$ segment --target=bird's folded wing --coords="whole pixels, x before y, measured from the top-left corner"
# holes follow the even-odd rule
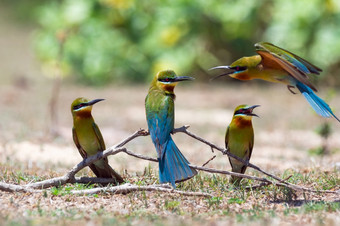
[[[225,137],[225,146],[228,151],[229,145],[228,147],[229,137],[229,127],[228,125]]]
[[[101,150],[97,150],[100,151],[104,151],[106,148],[104,140],[100,131],[96,123],[94,121],[92,125],[92,126],[95,134],[97,138],[97,139],[99,142]]]
[[[162,159],[164,155],[166,146],[169,139],[170,133],[172,132],[174,124],[173,105],[168,102],[170,101],[164,101],[164,105],[159,109],[155,111],[150,110],[147,114],[147,119],[150,133],[154,144],[155,144],[158,155],[159,158]]]
[[[85,151],[81,146],[79,142],[78,137],[76,133],[75,128],[72,128],[72,133],[74,142],[80,154],[83,158],[84,160],[87,156],[87,153]]]

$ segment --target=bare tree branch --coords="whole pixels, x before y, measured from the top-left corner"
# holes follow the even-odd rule
[[[155,162],[159,161],[155,158],[149,157],[134,153],[122,147],[129,142],[137,137],[150,135],[145,129],[140,129],[119,143],[93,156],[87,158],[75,166],[64,176],[29,184],[23,186],[4,183],[0,182],[0,190],[14,192],[39,192],[43,190],[32,190],[35,189],[43,189],[54,186],[59,186],[68,183],[74,183],[78,182],[85,183],[89,183],[106,179],[102,178],[75,178],[75,174],[85,167],[98,160],[105,157],[123,152],[134,157]],[[191,168],[211,173],[216,173],[235,176],[260,181],[266,184],[272,184],[278,186],[283,186],[298,191],[321,193],[326,193],[339,194],[339,191],[318,190],[306,188],[286,182],[285,179],[281,179],[262,170],[258,167],[235,156],[228,152],[224,149],[219,147],[192,133],[187,130],[188,126],[184,126],[180,128],[174,129],[173,133],[182,132],[206,144],[212,148],[220,151],[242,162],[248,166],[280,182],[274,182],[267,179],[228,171],[190,165]],[[209,196],[211,195],[205,193],[180,191],[162,186],[146,186],[126,185],[119,185],[121,186],[91,189],[80,191],[71,191],[75,194],[88,194],[102,192],[108,192],[118,194],[123,194],[134,191],[156,191],[176,193],[187,195]]]
[[[270,184],[272,184],[276,186],[283,186],[289,188],[293,190],[300,191],[316,193],[324,193],[339,194],[339,191],[319,190],[311,189],[300,186],[283,181],[286,179],[281,180],[286,183],[279,182],[275,182],[268,180],[269,179],[253,176],[249,176],[251,175],[237,173],[224,170],[220,170],[192,165],[190,163],[190,167],[194,169],[204,171],[210,173],[215,173],[228,175],[235,176],[252,180],[255,180]],[[125,150],[121,152],[123,152],[129,155],[142,159],[150,161],[157,162],[158,160],[154,158],[149,157],[138,154],[136,154],[130,151],[126,150]]]
[[[143,129],[140,129],[128,137],[117,144],[95,155],[89,157],[85,159],[75,166],[65,175],[61,177],[54,178],[26,185],[28,187],[26,188],[42,189],[55,186],[59,186],[63,185],[67,183],[77,183],[77,181],[75,177],[75,174],[79,172],[82,169],[96,161],[102,158],[106,157],[110,155],[114,155],[122,151],[127,151],[126,149],[121,147],[123,146],[129,142],[137,137],[142,136],[147,136],[149,133]]]
[[[24,186],[12,184],[4,183],[5,182],[0,182],[0,189],[1,191],[10,192],[22,192],[35,193],[40,192],[43,190],[38,190],[27,188]]]
[[[114,155],[127,149],[123,148],[118,148],[110,147],[104,151],[97,154],[89,157],[85,159],[81,162],[75,166],[65,175],[61,177],[58,177],[42,181],[29,184],[26,185],[27,188],[42,189],[55,186],[59,186],[63,185],[67,183],[76,183],[75,174],[85,167],[96,161],[109,155]]]
[[[283,183],[290,184],[282,179],[259,168],[259,167],[255,165],[250,163],[251,162],[246,161],[239,157],[227,151],[227,149],[223,148],[220,147],[196,135],[192,133],[187,130],[189,127],[190,126],[186,125],[179,128],[174,129],[173,133],[180,133],[178,132],[184,133],[193,138],[209,146],[213,149],[215,149],[221,152],[225,155],[225,154],[241,162],[249,167],[254,169],[278,181],[282,183]]]
[[[270,184],[277,186],[281,186],[289,188],[296,191],[310,192],[313,193],[325,193],[336,194],[340,194],[340,192],[339,191],[321,190],[311,189],[300,186],[294,184],[288,183],[274,182],[269,180],[265,178],[257,177],[244,174],[237,173],[228,171],[212,169],[213,168],[207,168],[191,165],[189,166],[195,169],[211,173],[215,173],[222,174],[230,175],[244,178],[252,180],[255,180]]]

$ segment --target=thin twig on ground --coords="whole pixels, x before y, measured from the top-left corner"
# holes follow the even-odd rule
[[[265,182],[263,182],[257,185],[250,186],[244,187],[244,189],[251,190],[256,189],[261,187],[270,185],[272,183]],[[286,181],[292,177],[292,175],[289,175],[288,177],[283,180]]]
[[[71,191],[72,194],[85,195],[95,194],[102,193],[123,194],[125,194],[137,191],[154,191],[159,192],[172,193],[184,195],[189,196],[197,196],[212,197],[212,195],[207,193],[201,192],[191,192],[176,190],[171,187],[168,185],[156,185],[142,186],[127,184],[126,184],[118,186],[110,187],[92,188],[94,189],[79,190]]]

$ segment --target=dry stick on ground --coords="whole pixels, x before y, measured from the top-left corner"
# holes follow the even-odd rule
[[[0,182],[0,191],[13,192],[24,192],[35,193],[43,191],[41,190],[37,190],[25,187],[25,186],[18,185],[5,183],[4,182]]]
[[[212,195],[207,193],[199,192],[187,192],[173,189],[173,188],[166,184],[164,185],[158,185],[140,186],[128,184],[124,184],[124,185],[112,187],[105,187],[97,188],[82,190],[71,191],[72,194],[85,195],[95,194],[102,193],[124,194],[125,194],[136,191],[155,191],[169,193],[175,193],[188,196],[197,196],[212,197]]]
[[[167,184],[163,185],[158,185],[140,186],[128,184],[118,185],[120,186],[110,187],[104,187],[82,190],[78,190],[70,191],[71,194],[84,195],[88,195],[102,193],[125,194],[137,191],[154,191],[168,193],[174,193],[189,196],[195,196],[212,197],[212,195],[208,193],[200,192],[189,192],[176,190]],[[10,184],[0,182],[0,191],[13,192],[38,193],[44,192],[44,190],[32,189],[25,186]]]
[[[272,183],[263,182],[262,183],[255,185],[251,186],[247,186],[243,188],[249,190],[257,189],[261,187],[267,186],[271,184]],[[293,176],[291,175],[288,176],[288,177],[283,180],[286,181]]]
[[[32,189],[41,189],[61,185],[68,183],[72,183],[79,182],[74,176],[78,172],[85,167],[97,160],[108,156],[109,155],[114,155],[123,152],[127,153],[127,154],[138,158],[147,160],[149,161],[158,162],[158,160],[154,158],[149,157],[134,153],[122,147],[130,141],[140,136],[146,136],[150,134],[145,130],[141,129],[130,136],[118,144],[109,148],[104,151],[85,159],[81,162],[75,166],[65,175],[61,177],[49,179],[43,181],[25,185],[26,186],[14,185],[3,183],[0,184],[0,190],[13,192],[17,191],[26,192],[31,192]],[[302,187],[292,184],[283,181],[280,177],[279,180],[283,182],[275,183],[264,178],[256,177],[227,171],[201,167],[192,165],[189,166],[192,168],[212,173],[217,173],[231,175],[272,184],[274,185],[283,186],[290,188],[294,190],[310,192],[325,193],[333,193],[337,194],[339,192],[333,191],[321,191]],[[182,127],[173,131],[175,132],[183,132],[194,138],[203,142],[214,148],[223,152],[224,149],[220,148],[201,138],[187,131],[187,127]],[[276,176],[272,177],[269,173],[265,172],[258,167],[254,165],[244,161],[241,158],[240,161],[261,172],[275,179]],[[126,187],[121,188],[123,185],[119,186],[116,186],[116,191],[122,193],[126,191],[136,191],[136,188],[132,186],[130,189]],[[180,193],[184,195],[190,195],[211,196],[207,193],[195,192],[187,192],[181,191]],[[155,186],[147,186],[139,188],[139,190],[149,191],[158,189],[154,189]],[[178,193],[178,191],[172,189],[166,190],[162,189],[166,192],[173,192]],[[100,190],[104,191],[108,188],[103,188]]]

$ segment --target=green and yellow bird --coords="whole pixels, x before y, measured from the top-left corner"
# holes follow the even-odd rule
[[[74,142],[80,154],[84,159],[90,156],[96,155],[98,152],[102,152],[106,149],[103,137],[98,127],[93,118],[91,113],[93,105],[105,99],[97,99],[90,101],[84,98],[78,98],[73,101],[71,106],[71,110],[73,118],[73,130],[72,128]],[[97,161],[96,161],[89,166],[96,176],[102,178],[111,178],[115,179],[117,183],[123,183],[124,181],[122,177],[116,172],[111,168],[106,157]]]
[[[228,127],[227,127],[225,139],[225,146],[227,151],[239,157],[248,162],[250,159],[252,153],[254,142],[254,133],[252,123],[252,116],[258,116],[253,113],[254,108],[258,107],[260,105],[247,106],[249,105],[241,105],[236,107],[232,120]],[[244,174],[246,170],[247,166],[241,162],[233,158],[228,156],[232,168],[232,172],[235,172]],[[232,176],[230,182],[236,185],[239,185],[241,178]]]
[[[169,182],[175,189],[176,187],[175,183],[187,180],[198,174],[196,170],[191,168],[188,161],[180,151],[172,139],[171,134],[174,128],[174,118],[175,120],[174,112],[175,104],[174,106],[175,96],[174,89],[178,82],[193,80],[193,77],[183,76],[177,76],[173,70],[164,70],[157,73],[151,83],[148,94],[145,100],[145,105],[147,122],[150,134],[158,155],[159,167],[159,179],[160,183],[165,183]]]
[[[260,55],[256,55],[248,57],[243,57],[235,61],[229,66],[217,66],[210,69],[227,69],[227,72],[216,77],[215,78],[222,76],[228,75],[233,78],[240,80],[244,80],[261,79],[266,81],[286,84],[291,93],[296,94],[292,90],[292,88],[296,87],[306,99],[317,114],[323,117],[333,117],[340,122],[340,120],[333,112],[327,103],[314,93],[318,91],[310,81],[308,76],[311,74],[319,75],[322,70],[306,60],[290,52],[272,44],[267,42],[261,42],[256,44],[255,45],[256,52]]]

